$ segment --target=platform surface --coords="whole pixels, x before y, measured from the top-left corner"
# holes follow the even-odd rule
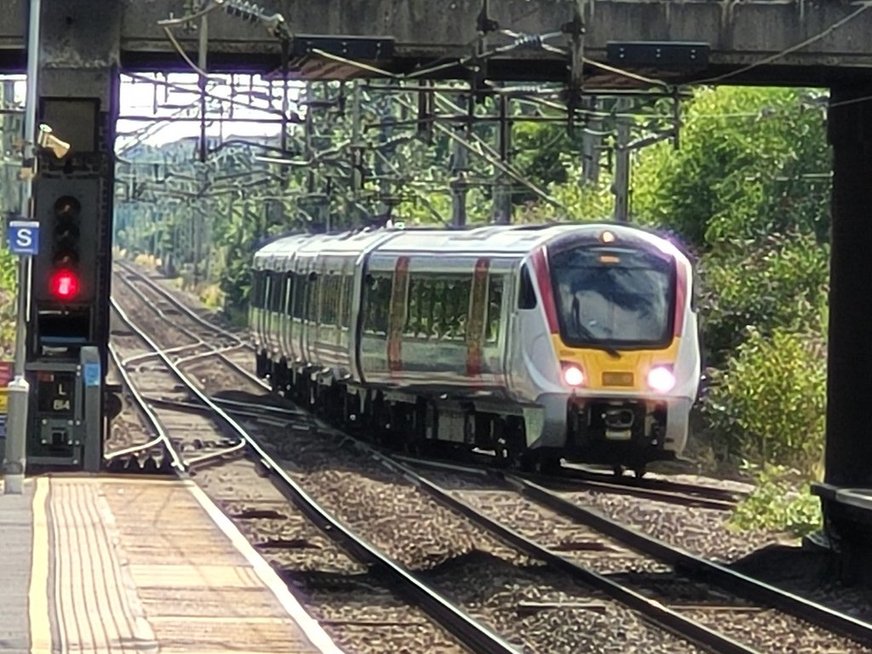
[[[3,589],[0,593],[0,652],[30,652],[30,634],[28,626],[28,607],[27,602],[30,580],[30,565],[32,545],[32,505],[33,483],[26,483],[24,495],[3,495],[3,482],[0,478],[0,583]]]
[[[114,477],[56,476],[27,480],[25,496],[0,495],[0,577],[4,586],[0,598],[0,653],[53,652],[188,654],[339,652],[319,626],[307,615],[267,564],[191,481]]]

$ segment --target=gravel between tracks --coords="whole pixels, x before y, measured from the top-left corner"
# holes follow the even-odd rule
[[[701,508],[683,507],[626,496],[579,491],[561,494],[567,499],[583,506],[597,509],[610,517],[637,528],[654,537],[710,559],[728,563],[737,569],[762,579],[829,607],[867,621],[872,621],[872,590],[849,588],[835,581],[836,575],[832,562],[825,554],[804,551],[797,540],[784,534],[768,532],[736,532],[728,527],[729,513]]]
[[[650,558],[630,552],[618,543],[531,501],[519,497],[512,491],[458,491],[458,495],[487,515],[513,528],[552,549],[563,551],[581,563],[613,578],[628,583],[667,605],[700,605],[700,609],[681,612],[735,639],[752,645],[761,651],[786,654],[795,652],[805,654],[830,651],[849,652],[872,652],[872,650],[776,610],[746,611],[748,603],[705,583],[697,582]],[[725,610],[731,606],[744,607],[738,611]],[[716,609],[707,609],[705,605],[714,605]]]

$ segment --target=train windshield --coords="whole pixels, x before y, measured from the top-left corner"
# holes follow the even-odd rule
[[[675,268],[672,258],[648,251],[625,248],[583,246],[552,253],[550,259],[561,338],[569,346],[630,347],[649,347],[668,344],[673,331],[674,309]]]

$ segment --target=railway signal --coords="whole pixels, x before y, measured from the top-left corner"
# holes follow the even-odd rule
[[[81,216],[81,203],[75,197],[67,195],[57,199],[53,205],[54,221],[54,236],[53,241],[54,251],[52,261],[53,268],[48,279],[48,290],[51,296],[58,301],[65,302],[76,300],[81,290],[78,267],[79,259],[80,232],[79,223]]]
[[[100,259],[97,238],[100,216],[100,179],[63,176],[54,177],[45,176],[34,181],[34,213],[42,228],[43,241],[35,258],[33,274],[33,294],[36,323],[37,348],[44,346],[79,346],[95,342],[93,307],[97,295]]]

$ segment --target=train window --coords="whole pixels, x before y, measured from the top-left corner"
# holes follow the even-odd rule
[[[277,273],[270,273],[270,293],[269,310],[273,312],[281,312],[282,286],[282,277]]]
[[[340,324],[346,328],[350,328],[353,293],[353,285],[354,279],[353,274],[349,274],[342,277],[343,283],[343,299],[342,314],[340,318]]]
[[[323,325],[332,325],[334,322],[335,312],[333,311],[331,286],[332,284],[332,275],[324,275],[319,278],[319,283],[321,295],[321,312],[319,318],[319,323]]]
[[[320,311],[320,295],[321,277],[310,273],[307,286],[307,293],[305,311],[306,320],[310,322],[317,322]]]
[[[520,274],[520,285],[518,299],[518,309],[534,309],[537,305],[537,301],[528,266],[526,264],[521,267]]]
[[[431,325],[428,320],[430,313],[428,302],[432,301],[430,290],[433,281],[413,276],[410,282],[406,321],[403,335],[421,338],[429,338],[431,334]]]
[[[439,333],[440,337],[447,340],[464,339],[466,335],[466,328],[469,310],[471,287],[471,279],[447,279],[443,283],[444,290],[442,296],[443,313]]]
[[[294,279],[293,273],[287,272],[284,277],[285,293],[283,299],[283,312],[290,317],[291,311],[291,303],[293,295]]]
[[[501,313],[504,281],[503,276],[498,276],[490,275],[488,282],[488,301],[485,328],[485,338],[487,342],[496,342],[499,337],[499,331],[502,318]]]
[[[386,335],[388,327],[388,320],[392,288],[392,273],[374,273],[367,275],[364,294],[364,320],[363,331],[371,333]]]
[[[340,296],[341,292],[340,287],[340,280],[338,276],[333,274],[322,275],[320,279],[322,298],[322,307],[320,319],[320,324],[333,326],[338,324]]]
[[[307,278],[303,275],[294,273],[294,283],[293,302],[292,317],[296,319],[302,319],[308,284]]]
[[[411,275],[409,283],[406,317],[403,332],[405,336],[423,339],[461,340],[466,337],[466,327],[468,319],[472,284],[470,278],[423,275]]]
[[[342,325],[343,314],[344,284],[343,278],[341,274],[334,274],[330,276],[330,298],[333,314],[333,319],[330,324],[337,326]]]
[[[253,271],[252,284],[250,295],[250,304],[255,308],[260,309],[264,308],[263,298],[264,286],[264,271],[260,270]]]

